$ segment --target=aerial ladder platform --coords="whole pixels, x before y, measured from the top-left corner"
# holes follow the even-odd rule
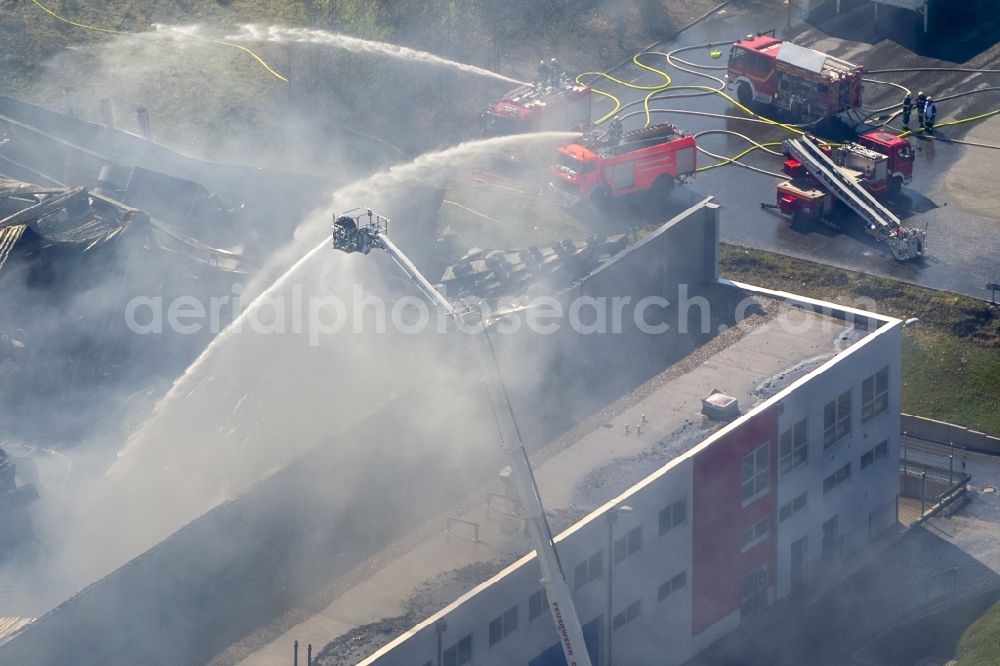
[[[480,363],[501,443],[506,454],[526,529],[536,550],[542,575],[541,580],[567,666],[591,666],[592,662],[586,646],[582,628],[560,560],[519,428],[489,335],[488,323],[479,307],[462,302],[453,304],[438,289],[434,287],[412,262],[388,237],[388,219],[369,210],[359,216],[335,215],[332,236],[333,248],[342,252],[367,254],[373,249],[380,249],[386,252],[430,302],[453,320],[462,322],[465,330],[475,332],[478,340]]]
[[[856,179],[839,166],[813,141],[805,137],[784,140],[784,147],[787,153],[802,164],[809,173],[835,196],[855,212],[865,221],[866,228],[878,241],[887,243],[895,259],[902,261],[914,258],[923,254],[926,231],[908,228],[904,226],[899,218],[881,203]]]

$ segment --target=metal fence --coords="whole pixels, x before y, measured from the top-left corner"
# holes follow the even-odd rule
[[[931,515],[944,508],[962,503],[966,497],[966,486],[972,477],[966,472],[966,450],[951,443],[942,443],[910,435],[904,432],[901,439],[900,480],[900,497],[920,501],[920,518]]]

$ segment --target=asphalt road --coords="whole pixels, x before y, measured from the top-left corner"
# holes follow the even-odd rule
[[[863,232],[861,220],[848,214],[843,232],[818,224],[803,230],[793,230],[784,219],[758,205],[763,202],[774,203],[777,179],[732,165],[699,174],[686,186],[697,193],[714,196],[723,207],[721,236],[723,241],[807,259],[857,271],[889,277],[929,287],[952,291],[987,299],[986,281],[1000,281],[1000,220],[964,210],[961,201],[951,201],[942,177],[969,151],[989,150],[917,139],[919,148],[913,181],[891,206],[908,226],[928,229],[926,256],[903,264],[894,260],[886,247]],[[787,21],[786,10],[777,6],[769,13],[730,6],[723,12],[712,16],[651,51],[665,52],[683,46],[734,39],[751,32],[777,27],[781,37]],[[796,21],[792,28],[798,42],[808,45],[822,39],[824,50],[847,55],[871,69],[898,67],[900,47],[838,41],[832,50],[827,36]],[[787,131],[745,121],[654,111],[652,122],[670,121],[691,133],[717,129],[736,130],[763,143],[788,137]],[[746,115],[718,94],[699,97],[653,100],[650,108],[691,110],[739,116]],[[721,134],[701,137],[698,144],[717,154],[734,155],[750,146],[744,140]],[[616,76],[641,86],[662,84],[662,77],[627,63],[613,71]],[[669,71],[675,86],[688,84],[713,85],[710,81],[670,68],[662,56],[645,55],[642,62]],[[866,106],[885,106],[898,100],[899,90],[869,83],[866,87]],[[594,87],[614,94],[625,104],[643,99],[647,93],[601,80]],[[771,171],[781,172],[781,159],[756,151],[743,161]],[[724,66],[727,48],[722,46],[723,57],[712,61],[707,48],[690,51],[680,57],[707,65]],[[624,120],[626,131],[645,124],[641,103],[622,112],[641,111]],[[594,118],[598,118],[613,107],[604,98],[595,97]],[[985,176],[972,188],[994,189],[997,178]],[[980,95],[980,102],[996,102],[999,95]],[[706,155],[699,155],[700,166],[716,161]],[[985,121],[994,124],[1000,137],[1000,118]],[[950,130],[947,134],[958,139],[964,134]],[[720,77],[725,70],[705,70]],[[877,77],[896,81],[890,73]],[[1000,85],[1000,76],[994,76],[992,85]],[[938,66],[956,66],[943,60]],[[992,154],[1000,158],[1000,151],[987,151]]]

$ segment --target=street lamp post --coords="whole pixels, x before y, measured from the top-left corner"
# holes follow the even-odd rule
[[[619,506],[608,511],[606,515],[608,528],[607,551],[608,555],[607,566],[607,596],[606,623],[605,656],[604,665],[608,666],[612,664],[613,601],[613,573],[614,561],[613,550],[614,540],[613,527],[619,513],[627,513],[633,510],[631,506]]]

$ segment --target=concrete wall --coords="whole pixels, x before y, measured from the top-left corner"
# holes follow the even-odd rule
[[[903,414],[901,422],[902,431],[913,436],[945,444],[951,444],[975,451],[995,455],[1000,455],[1000,438],[991,436],[960,426],[918,416]]]
[[[558,331],[542,336],[530,333],[523,320],[517,334],[493,336],[501,366],[538,367],[530,380],[539,382],[534,386],[514,386],[522,396],[545,395],[550,404],[550,412],[566,415],[562,426],[567,428],[694,350],[715,334],[715,328],[701,332],[699,307],[688,307],[681,297],[718,302],[717,270],[719,207],[709,197],[695,204],[637,243],[630,246],[575,285],[556,295],[557,305],[566,316],[559,321]],[[606,315],[607,330],[578,332],[571,325],[574,304],[599,303]],[[665,323],[670,327],[663,332],[644,332],[635,323],[635,307],[648,296],[664,299],[670,303],[664,308],[654,302],[642,313],[650,326]],[[626,299],[619,329],[614,330],[612,308],[619,299]],[[585,325],[592,321],[593,307],[581,306],[578,318]],[[712,315],[723,317],[730,326],[734,311],[721,306]],[[516,412],[530,414],[534,408],[530,403],[514,401]],[[594,377],[600,377],[600,390],[595,390]]]

